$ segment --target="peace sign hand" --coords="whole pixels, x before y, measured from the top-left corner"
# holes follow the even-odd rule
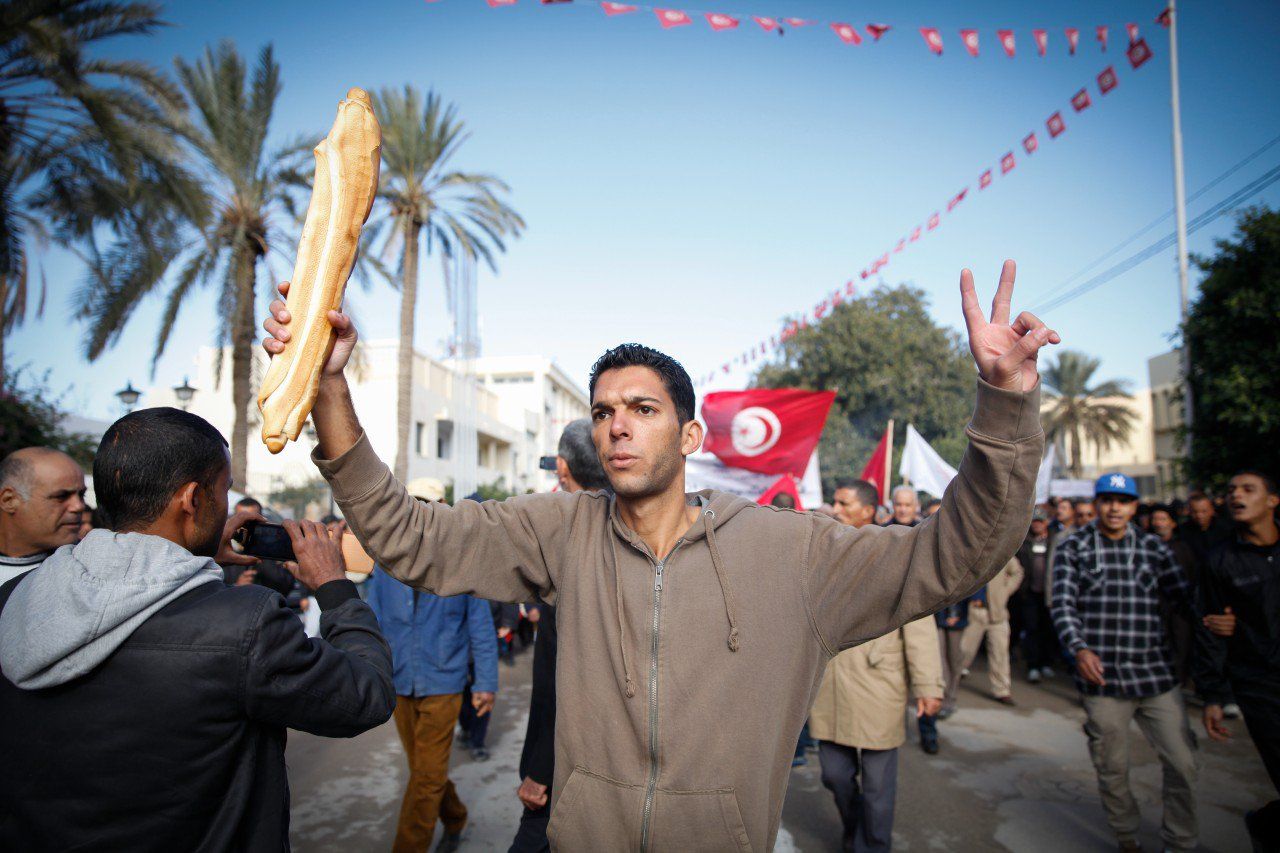
[[[1009,319],[1016,269],[1014,261],[1005,260],[988,322],[979,305],[971,270],[963,269],[960,282],[963,310],[967,326],[970,348],[982,379],[991,385],[1007,390],[1025,392],[1034,388],[1039,379],[1036,365],[1037,353],[1046,344],[1059,344],[1061,337],[1030,312],[1022,312],[1011,324]]]

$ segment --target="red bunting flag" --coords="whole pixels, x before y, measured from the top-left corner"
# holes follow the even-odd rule
[[[1100,92],[1104,95],[1108,93],[1118,85],[1118,81],[1113,67],[1109,66],[1098,75],[1097,80],[1099,86]]]
[[[654,9],[655,13],[664,29],[668,29],[679,26],[688,25],[692,23],[691,18],[683,11],[667,9]]]
[[[730,29],[736,29],[739,25],[739,20],[729,16],[717,13],[706,13],[705,16],[709,24],[714,31],[720,31]]]
[[[1137,23],[1128,23],[1125,25],[1127,34],[1129,39],[1129,43],[1132,44],[1138,40],[1139,36],[1139,31]]]
[[[1096,37],[1101,46],[1102,51],[1105,52],[1107,48],[1108,38],[1108,25],[1098,25],[1096,28]]]
[[[844,23],[831,23],[831,28],[844,43],[854,45],[861,45],[862,39],[857,30],[851,25]]]
[[[1012,58],[1015,54],[1015,38],[1012,30],[998,30],[997,35],[1000,42],[1007,55]]]
[[[809,20],[791,17],[793,18],[784,18],[785,23],[793,27],[800,27],[812,24],[814,22]]]
[[[1055,138],[1065,131],[1065,124],[1060,112],[1054,112],[1046,122],[1046,127],[1052,139]]]
[[[753,20],[763,29],[767,32],[780,31],[780,25],[776,19],[768,17],[753,16]]]
[[[963,43],[970,55],[976,57],[979,55],[979,38],[977,30],[965,29],[960,31]]]
[[[993,178],[992,170],[988,169],[981,174],[979,180],[979,186],[980,190],[983,190],[992,184]]]
[[[1139,39],[1128,48],[1127,53],[1132,68],[1137,69],[1148,60],[1152,57],[1152,52],[1144,39]]]
[[[1078,44],[1079,36],[1079,31],[1077,28],[1067,27],[1065,31],[1069,47],[1069,54],[1073,56],[1075,55]]]
[[[851,297],[855,295],[855,282],[851,279],[846,282],[846,290],[845,288],[846,295]]]
[[[612,16],[634,12],[637,10],[638,6],[615,2],[602,2],[601,5],[604,11],[608,16]]]
[[[879,495],[879,502],[887,504],[889,500],[889,493],[892,485],[890,472],[891,454],[889,447],[892,441],[890,432],[887,428],[861,473],[860,478],[874,485]]]
[[[487,0],[488,4],[491,8],[495,8],[503,6],[511,6],[516,4],[516,0]]]
[[[963,201],[967,193],[967,187],[962,190],[948,202],[947,211],[951,212],[959,203]]]
[[[913,230],[910,235],[910,242],[916,242],[921,235],[922,229],[920,226],[916,226]]]
[[[860,278],[864,280],[868,278],[869,274],[867,269],[863,269],[860,274]]]
[[[1038,149],[1038,141],[1034,131],[1023,139],[1023,146],[1028,156]]]
[[[932,214],[927,222],[927,230],[934,230],[940,223],[940,214],[936,212]]]
[[[865,29],[874,41],[878,41],[883,35],[891,29],[891,26],[880,24],[868,24]]]
[[[1080,112],[1091,106],[1091,99],[1086,89],[1082,88],[1072,97],[1071,102],[1076,112]]]
[[[942,55],[943,51],[943,46],[941,36],[939,30],[935,28],[920,28],[920,32],[929,47],[930,51],[938,55]]]
[[[1007,152],[1001,159],[1001,170],[1002,174],[1007,174],[1015,168],[1016,162],[1013,152]]]
[[[1035,41],[1039,55],[1043,57],[1046,55],[1047,43],[1047,31],[1042,29],[1034,29],[1032,32],[1034,41]]]
[[[1166,8],[1159,14],[1155,20],[1156,23],[1163,27],[1168,28],[1171,26],[1172,18],[1172,9]]]
[[[905,248],[906,240],[905,238],[900,239],[893,250],[894,253],[899,253]]]

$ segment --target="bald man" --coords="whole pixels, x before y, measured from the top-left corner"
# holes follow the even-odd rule
[[[58,547],[77,542],[82,519],[88,512],[84,499],[86,490],[84,473],[77,463],[61,451],[44,447],[29,447],[14,451],[0,461],[0,584],[39,565]]]

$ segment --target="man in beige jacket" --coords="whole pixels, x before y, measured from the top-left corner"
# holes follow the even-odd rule
[[[967,624],[961,640],[961,655],[966,671],[972,664],[985,639],[992,699],[1012,707],[1010,656],[1011,631],[1008,604],[1010,598],[1022,582],[1023,572],[1021,564],[1015,557],[988,583],[984,591],[970,598]]]
[[[439,595],[474,594],[494,601],[523,602],[539,597],[557,606],[558,638],[556,758],[549,840],[560,850],[770,850],[776,837],[796,740],[829,657],[971,595],[1004,565],[1027,529],[1043,444],[1039,418],[1038,351],[1060,338],[1030,314],[1009,317],[1015,268],[1006,262],[989,321],[979,306],[969,271],[960,277],[963,306],[979,377],[968,447],[938,515],[915,527],[849,529],[826,517],[767,507],[720,492],[685,493],[685,457],[699,449],[703,434],[688,373],[670,357],[636,344],[617,346],[598,361],[589,380],[594,443],[615,495],[550,493],[448,507],[414,501],[377,457],[357,418],[343,371],[357,337],[348,317],[333,311],[326,315],[338,334],[322,372],[312,418],[319,438],[314,458],[360,542],[397,580]],[[290,338],[286,306],[274,301],[264,348],[278,354]],[[636,294],[605,294],[625,316]]]
[[[865,644],[842,652],[828,663],[809,720],[811,734],[818,742],[823,784],[832,792],[843,827],[842,850],[863,853],[891,850],[899,747],[905,740],[904,708],[909,692],[916,697],[916,716],[939,712],[944,690],[940,652],[933,618],[926,616]],[[837,520],[859,529],[872,523],[876,512],[877,489],[865,480],[842,483],[834,499]]]

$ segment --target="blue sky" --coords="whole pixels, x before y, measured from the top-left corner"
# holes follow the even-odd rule
[[[277,141],[328,129],[338,99],[351,85],[432,87],[457,105],[472,134],[457,163],[504,177],[530,228],[479,286],[484,354],[550,354],[584,384],[589,363],[608,345],[635,339],[669,351],[698,376],[777,330],[783,315],[809,309],[968,184],[969,196],[937,231],[898,256],[882,273],[887,282],[909,281],[929,291],[938,320],[959,327],[958,272],[968,264],[988,296],[1005,256],[1020,263],[1015,307],[1029,307],[1079,268],[1172,207],[1167,33],[1153,24],[1159,2],[1046,4],[846,3],[791,0],[701,0],[686,9],[893,25],[881,43],[847,47],[822,25],[773,37],[746,20],[740,30],[714,33],[697,14],[693,25],[663,32],[650,12],[607,18],[593,2],[544,8],[533,0],[494,10],[480,0],[315,3],[172,2],[165,15],[174,25],[156,37],[120,42],[114,52],[169,67],[176,54],[189,59],[218,38],[233,38],[246,55],[272,41],[285,80],[272,133]],[[1192,191],[1280,132],[1280,6],[1264,1],[1192,5],[1180,20],[1187,189]],[[81,329],[68,318],[70,293],[81,274],[73,259],[54,249],[43,260],[52,291],[44,319],[28,321],[11,339],[11,360],[45,372],[70,409],[99,418],[119,414],[112,393],[126,382],[147,383],[160,299],[138,311],[119,344],[92,365],[79,358]],[[1164,350],[1178,318],[1175,258],[1172,249],[1047,316],[1069,345],[1102,357],[1104,374],[1145,383],[1147,358]],[[197,347],[211,343],[211,293],[189,303],[155,376],[159,384],[176,384],[191,370]],[[354,284],[348,294],[367,338],[394,336],[399,297],[384,285],[365,292]],[[425,263],[417,345],[436,355],[447,332],[437,262]],[[1280,161],[1276,147],[1190,208],[1191,215]],[[1138,22],[1156,57],[1136,72],[1125,61],[1123,23]],[[1012,148],[1019,157],[1015,171],[978,193],[977,176]],[[1191,250],[1205,252],[1232,227],[1229,217],[1191,237]],[[916,30],[923,25],[941,29],[947,52],[934,58]],[[968,57],[956,33],[963,26],[981,30],[982,57]],[[996,28],[1015,30],[1019,55],[1010,60],[997,47]],[[1120,86],[1101,98],[1094,77],[1115,63]],[[1075,116],[1068,100],[1083,85],[1091,89],[1094,107]],[[1042,123],[1061,109],[1069,129],[1051,143]],[[1039,58],[1030,39],[1034,26],[1050,30],[1049,56]],[[1111,24],[1111,48],[1101,55],[1092,34],[1095,23]],[[1063,26],[1082,29],[1076,57],[1066,55]],[[1017,146],[1033,129],[1041,149],[1029,158]],[[1171,219],[1129,251],[1173,229]],[[1280,205],[1280,185],[1258,197]],[[746,381],[739,370],[722,387]]]

